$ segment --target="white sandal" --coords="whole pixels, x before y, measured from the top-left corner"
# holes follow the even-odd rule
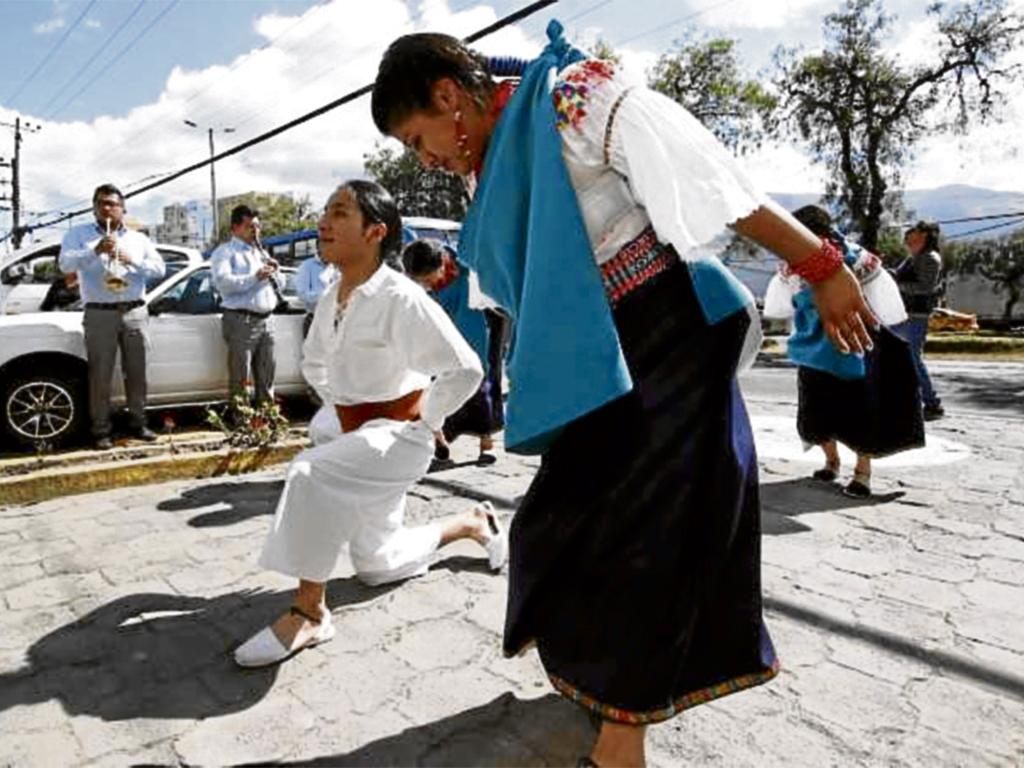
[[[317,624],[317,631],[304,643],[292,649],[286,648],[268,625],[237,648],[234,653],[234,659],[237,665],[244,668],[257,668],[273,665],[288,659],[303,650],[331,640],[335,634],[330,612],[326,612],[319,621],[295,605],[290,607],[289,611]]]
[[[501,525],[494,510],[493,505],[488,501],[484,501],[475,508],[484,512],[486,516],[486,533],[487,538],[484,544],[488,557],[489,566],[494,571],[500,570],[508,559],[508,533]]]

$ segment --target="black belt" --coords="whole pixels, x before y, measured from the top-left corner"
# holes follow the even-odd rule
[[[113,302],[87,302],[84,308],[91,309],[97,309],[117,311],[128,311],[143,306],[144,300],[136,300],[135,301]]]
[[[266,313],[262,313],[246,309],[226,308],[224,312],[232,312],[261,319],[267,319],[272,313],[268,312]]]

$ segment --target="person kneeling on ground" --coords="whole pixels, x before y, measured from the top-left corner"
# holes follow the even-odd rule
[[[435,437],[446,418],[476,390],[482,378],[481,363],[442,310],[424,291],[387,263],[398,257],[402,225],[394,201],[382,187],[367,181],[350,181],[333,192],[318,223],[323,258],[338,267],[342,276],[320,298],[303,351],[303,374],[335,415],[339,429],[333,438],[301,453],[288,467],[285,484],[260,561],[263,566],[299,579],[298,593],[290,610],[237,648],[234,660],[244,668],[278,663],[303,649],[331,639],[335,632],[325,600],[326,586],[343,544],[347,542],[358,578],[369,585],[380,585],[424,574],[437,548],[458,539],[471,538],[485,547],[491,569],[499,569],[505,561],[508,540],[488,504],[440,523],[407,528],[404,523],[407,490],[426,473],[433,455]],[[331,436],[321,427],[320,439]]]

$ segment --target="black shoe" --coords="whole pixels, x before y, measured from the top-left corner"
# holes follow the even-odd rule
[[[444,462],[450,460],[450,449],[448,445],[435,441],[435,445],[434,458],[439,461]]]
[[[812,473],[812,478],[818,481],[831,483],[837,479],[837,471],[827,466]]]
[[[157,438],[157,434],[145,426],[142,426],[131,433],[133,438],[147,442],[154,442]]]
[[[481,451],[476,462],[480,466],[486,466],[495,464],[497,460],[496,456],[494,454],[487,451]]]
[[[869,486],[858,480],[854,479],[849,482],[843,489],[843,494],[852,498],[869,498],[871,495],[871,491]]]
[[[95,437],[94,446],[97,450],[111,450],[114,446],[112,440],[109,435]]]
[[[923,409],[923,417],[925,421],[934,421],[943,418],[945,414],[944,408],[941,405],[938,404],[934,405],[926,405]]]

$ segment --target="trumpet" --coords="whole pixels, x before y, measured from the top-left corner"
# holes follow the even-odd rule
[[[126,289],[128,284],[123,265],[117,260],[116,250],[105,259],[105,268],[104,283],[107,289],[113,292],[118,293]],[[105,218],[105,232],[107,238],[111,235],[110,225],[110,218]]]

